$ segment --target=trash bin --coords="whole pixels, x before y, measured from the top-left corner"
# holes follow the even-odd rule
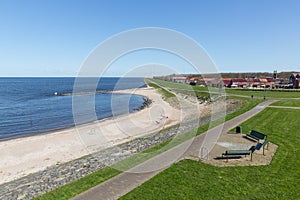
[[[236,133],[242,133],[242,127],[241,126],[237,126],[236,129]]]

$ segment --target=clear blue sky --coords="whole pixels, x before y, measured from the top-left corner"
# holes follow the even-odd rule
[[[272,71],[276,69],[280,71],[300,70],[300,0],[294,0],[189,0],[185,1],[167,0],[74,0],[0,0],[0,76],[75,76],[85,58],[101,42],[111,36],[125,30],[143,27],[162,27],[176,30],[190,36],[203,46],[212,58],[221,72],[227,72]]]

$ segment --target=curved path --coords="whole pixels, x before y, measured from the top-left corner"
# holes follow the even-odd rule
[[[187,157],[194,157],[198,158],[199,154],[200,147],[204,145],[203,142],[207,134],[218,134],[219,133],[224,134],[241,123],[252,117],[263,110],[277,100],[268,100],[258,105],[254,108],[247,112],[228,121],[221,125],[215,127],[211,129],[205,133],[195,137],[176,146],[148,160],[143,163],[138,165],[127,172],[124,172],[108,180],[73,198],[73,200],[86,200],[84,199],[95,200],[116,199],[124,195],[145,182],[174,163],[178,161]],[[152,169],[153,166],[155,166],[155,170]],[[142,173],[135,173],[140,172]]]

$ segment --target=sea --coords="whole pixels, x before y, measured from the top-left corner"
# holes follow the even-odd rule
[[[111,91],[146,87],[143,78],[129,78],[105,77],[100,79],[94,78],[80,78],[85,80],[78,81],[80,85],[76,84],[77,89],[79,87],[86,89],[81,93],[74,93],[74,85],[78,79],[71,78],[0,78],[0,140],[4,140],[21,137],[40,134],[50,131],[71,127],[75,125],[73,113],[73,103],[72,98],[77,95],[90,95],[94,100],[93,109],[98,121],[117,116],[138,111],[144,105],[145,99],[143,96],[119,93],[111,93]],[[86,118],[83,122],[86,123],[95,119]],[[112,98],[119,102],[112,105]],[[90,102],[82,102],[83,105],[87,105]],[[112,112],[116,110],[119,112]]]

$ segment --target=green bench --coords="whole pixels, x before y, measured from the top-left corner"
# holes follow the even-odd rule
[[[255,146],[251,146],[249,150],[253,152],[252,153],[256,150],[260,150],[260,149],[263,145],[263,144],[258,142]]]
[[[245,155],[246,158],[246,155],[251,155],[251,162],[252,160],[252,151],[250,150],[226,150],[228,151],[224,151],[226,152],[222,154],[222,159],[224,155],[225,156],[226,156],[228,162],[228,158],[231,156],[236,156]]]
[[[260,150],[261,147],[263,147],[263,156],[264,154],[265,146],[267,146],[266,149],[268,149],[269,140],[268,142],[268,140],[264,140],[264,142],[263,143],[259,143],[259,141],[255,146],[251,146],[249,150],[253,152],[252,153],[256,150]]]
[[[249,133],[251,134],[246,134],[246,138],[247,137],[257,141],[261,140],[265,140],[267,137],[267,135],[259,132],[255,130],[253,130]]]

